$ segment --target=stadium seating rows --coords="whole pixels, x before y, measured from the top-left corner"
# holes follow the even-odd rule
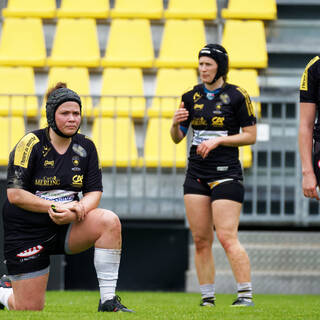
[[[0,47],[0,64],[11,66],[31,66],[35,67],[58,66],[73,66],[94,68],[101,67],[131,67],[150,68],[154,67],[185,68],[197,68],[197,56],[193,52],[200,50],[206,42],[205,26],[203,20],[191,19],[180,20],[174,19],[167,19],[164,23],[163,35],[158,57],[154,57],[154,51],[151,32],[150,19],[112,19],[109,36],[105,48],[99,48],[96,20],[91,18],[76,19],[72,18],[59,18],[56,25],[56,30],[53,45],[50,56],[47,56],[42,22],[40,18],[6,18],[3,23]],[[229,53],[231,67],[238,68],[265,68],[267,64],[266,38],[263,21],[226,20],[222,39],[222,43]],[[105,55],[101,56],[101,49],[105,49]]]
[[[154,167],[160,158],[154,143],[147,144],[149,140],[154,142],[156,132],[151,135],[151,128],[165,128],[174,111],[178,104],[178,96],[197,82],[196,68],[198,59],[193,53],[196,48],[200,49],[206,41],[204,20],[215,20],[217,16],[216,1],[203,0],[195,7],[192,0],[170,0],[167,9],[163,9],[163,0],[142,0],[137,3],[129,0],[115,0],[114,8],[110,9],[108,1],[100,0],[62,0],[60,8],[56,8],[56,0],[29,0],[27,6],[24,0],[8,0],[7,8],[3,9],[4,18],[0,47],[0,84],[0,116],[19,116],[36,117],[38,113],[37,99],[35,95],[33,67],[49,67],[48,88],[58,81],[65,81],[84,98],[84,115],[88,117],[95,116],[103,116],[98,121],[94,120],[92,133],[98,143],[98,128],[106,127],[99,122],[116,120],[107,117],[118,116],[121,123],[137,118],[149,117],[146,139],[144,164]],[[228,49],[231,68],[244,68],[240,70],[230,69],[229,82],[242,85],[252,97],[259,97],[256,68],[265,68],[267,64],[266,41],[263,20],[276,19],[276,8],[274,0],[263,0],[253,4],[248,0],[236,1],[229,0],[227,8],[222,10],[221,14],[226,20],[221,43]],[[152,105],[147,109],[143,89],[143,68],[153,68],[157,69],[155,97],[152,101]],[[90,95],[89,76],[88,68],[102,67],[102,81],[101,98],[94,108]],[[152,40],[150,19],[164,19],[163,35],[158,57],[155,57]],[[46,51],[42,20],[57,18],[55,35],[50,57],[46,55]],[[103,57],[99,47],[96,20],[111,18],[109,35]],[[129,160],[121,160],[121,150],[116,151],[116,165],[121,167],[129,164],[134,166],[141,165],[141,160],[137,156],[135,143],[131,141],[128,146],[133,147]],[[242,148],[241,157],[245,167],[250,167],[252,159],[250,148]],[[115,161],[109,150],[108,154],[103,151],[105,159],[102,164],[108,166]],[[185,165],[185,153],[176,162],[177,167]],[[170,166],[171,160],[160,160],[161,166]],[[28,85],[19,83],[19,79],[27,80]],[[260,114],[260,106],[257,102],[254,107]],[[40,113],[44,116],[44,102]],[[148,158],[147,153],[158,156]],[[241,19],[254,19],[247,22]],[[124,97],[123,87],[127,88]],[[179,155],[175,150],[172,154]]]

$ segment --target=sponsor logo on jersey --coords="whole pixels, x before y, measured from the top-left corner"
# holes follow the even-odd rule
[[[30,156],[34,145],[39,142],[39,141],[38,137],[34,134],[33,133],[29,133],[20,140],[16,147],[14,158],[14,165],[24,167],[22,168],[27,168],[28,166]]]
[[[229,95],[225,93],[221,94],[220,97],[221,101],[225,104],[229,104],[231,100],[230,99]]]
[[[51,177],[48,177],[44,176],[43,178],[39,179],[35,179],[35,185],[44,186],[55,186],[60,185],[60,179],[59,179],[55,176]]]
[[[77,156],[73,156],[72,158],[72,162],[74,166],[79,166],[80,160],[81,159]]]
[[[42,156],[45,157],[46,157],[49,152],[51,149],[51,147],[45,146],[43,146],[42,152]]]
[[[44,163],[44,167],[46,168],[51,167],[49,168],[54,168],[54,160],[50,160],[49,162],[49,160],[45,160]]]
[[[39,245],[33,247],[23,251],[17,254],[16,256],[22,258],[26,258],[36,255],[41,251],[43,250],[43,246]]]
[[[78,187],[82,187],[83,183],[83,175],[74,175],[72,178],[72,185]]]
[[[195,94],[193,96],[193,101],[196,102],[202,97],[200,93],[199,92],[195,92]]]
[[[204,104],[195,104],[194,106],[194,110],[202,110],[204,106]]]
[[[222,114],[221,107],[222,106],[218,104],[217,106],[216,104],[216,110],[213,110],[213,114],[219,115]]]
[[[194,118],[192,121],[192,125],[196,126],[200,126],[205,125],[203,126],[207,125],[207,121],[202,117],[200,118]]]
[[[217,127],[223,127],[224,123],[224,119],[226,118],[223,117],[216,116],[212,118],[212,126]]]
[[[217,171],[227,171],[228,170],[228,166],[219,166],[218,168],[217,166]]]
[[[79,155],[79,156],[84,158],[87,157],[87,153],[85,149],[81,146],[77,144],[73,144],[72,148],[75,153]]]
[[[37,191],[36,190],[35,195],[43,199],[52,201],[65,203],[73,201],[77,198],[78,194],[76,191],[58,190],[50,190],[46,191]]]

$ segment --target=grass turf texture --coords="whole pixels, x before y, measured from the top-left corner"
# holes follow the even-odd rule
[[[168,320],[172,319],[183,320],[195,319],[200,320],[242,320],[279,320],[320,320],[320,295],[254,295],[255,307],[245,308],[232,308],[228,306],[235,300],[235,295],[223,294],[218,294],[216,302],[217,306],[213,308],[203,307],[199,306],[200,298],[200,294],[182,293],[142,292],[119,292],[124,305],[135,310],[137,313],[98,313],[97,310],[99,296],[98,292],[92,291],[48,291],[46,297],[46,303],[45,308],[42,312],[22,311],[0,311],[0,319],[13,320],[41,320],[50,319],[54,320],[58,319],[67,320],[75,319],[80,320],[85,319],[133,319],[154,320],[159,319]]]

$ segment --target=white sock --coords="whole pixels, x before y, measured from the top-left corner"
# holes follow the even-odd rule
[[[11,288],[4,288],[0,287],[0,303],[2,303],[9,311],[8,300],[9,298],[13,292],[13,289]]]
[[[206,284],[200,285],[200,291],[203,299],[204,298],[211,298],[211,297],[215,298],[215,288],[214,283],[210,284]]]
[[[252,286],[251,282],[245,282],[243,283],[238,283],[237,285],[238,293],[238,297],[239,297],[252,300]]]
[[[112,299],[115,295],[116,286],[118,277],[118,273],[120,262],[121,253],[121,249],[109,249],[95,248],[94,257],[94,263],[96,271],[100,289],[101,303],[103,303],[107,300]]]

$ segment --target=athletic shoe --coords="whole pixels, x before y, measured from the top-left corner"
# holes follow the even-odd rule
[[[134,311],[127,308],[125,306],[121,304],[121,300],[119,296],[116,295],[113,299],[109,300],[106,300],[102,305],[101,303],[101,299],[99,302],[98,311],[101,312],[134,312]]]
[[[214,297],[206,297],[208,298],[203,298],[201,301],[200,306],[210,307],[214,307],[215,305],[215,301]]]
[[[231,307],[247,307],[254,306],[254,304],[252,300],[253,299],[243,298],[245,297],[241,297],[237,298],[232,304]]]
[[[12,288],[11,281],[6,275],[3,275],[0,279],[0,288]],[[0,310],[3,310],[4,308],[4,306],[1,302],[0,304]]]

